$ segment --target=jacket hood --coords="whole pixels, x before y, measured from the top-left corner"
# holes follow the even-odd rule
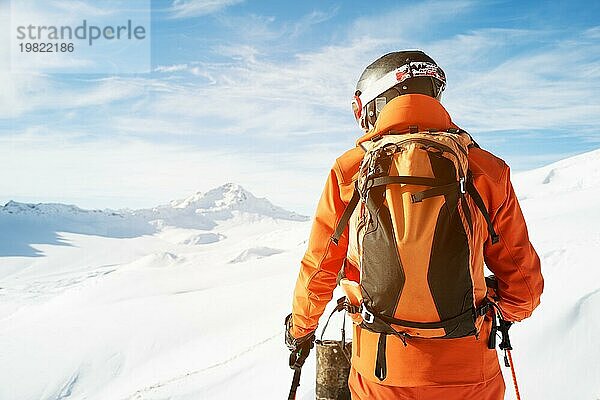
[[[357,140],[357,145],[368,140],[378,135],[384,135],[391,131],[398,133],[408,133],[411,126],[417,126],[420,131],[432,129],[439,130],[446,130],[450,128],[458,128],[452,121],[450,115],[438,100],[429,96],[420,94],[407,94],[392,99],[383,109],[378,116],[375,127]]]

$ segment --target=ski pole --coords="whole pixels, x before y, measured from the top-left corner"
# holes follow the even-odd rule
[[[288,397],[288,400],[294,400],[296,399],[296,395],[297,389],[298,388],[300,384],[301,368],[297,368],[294,370],[294,374],[293,378],[292,383]]]
[[[511,353],[511,350],[506,350],[510,365],[511,369],[511,372],[517,400],[521,400],[520,394],[517,381],[514,365]]]

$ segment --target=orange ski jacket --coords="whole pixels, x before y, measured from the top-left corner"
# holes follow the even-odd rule
[[[457,128],[440,102],[431,97],[418,94],[398,96],[386,105],[379,116],[375,128],[357,141],[357,146],[337,159],[330,172],[315,214],[307,250],[303,258],[293,297],[293,316],[291,333],[296,339],[314,331],[327,304],[331,300],[339,271],[343,268],[348,279],[359,281],[359,272],[355,263],[348,256],[348,227],[340,239],[338,245],[333,244],[330,238],[346,206],[351,199],[360,163],[364,153],[359,144],[373,137],[391,131],[408,133],[411,126],[417,126],[419,130]],[[529,240],[526,224],[510,181],[509,168],[505,162],[486,151],[478,148],[471,148],[469,152],[469,168],[473,175],[474,184],[485,203],[500,241],[492,246],[485,229],[475,230],[475,241],[482,244],[481,252],[473,258],[483,275],[483,262],[498,278],[499,305],[506,319],[516,322],[528,317],[539,303],[543,285],[539,259]],[[499,369],[496,351],[487,349],[487,338],[492,320],[486,318],[479,336],[444,340],[410,338],[407,347],[393,335],[389,337],[387,347],[387,378],[381,383],[373,374],[376,354],[378,335],[354,325],[352,367],[366,379],[386,385],[407,387],[441,385],[465,385],[485,382],[497,376]],[[482,300],[486,295],[486,289],[475,287],[476,300]]]

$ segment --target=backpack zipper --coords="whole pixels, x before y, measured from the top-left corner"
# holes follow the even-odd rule
[[[439,150],[445,150],[455,156],[456,160],[459,161],[458,154],[450,147],[433,140],[422,138],[408,138],[410,139],[405,139],[398,142],[394,142],[397,146],[404,144],[413,142],[418,143],[430,145],[435,148]],[[458,162],[459,170],[459,176],[462,177],[464,176],[460,162]],[[466,155],[468,154],[457,143],[457,147]],[[452,140],[456,143],[452,138]]]

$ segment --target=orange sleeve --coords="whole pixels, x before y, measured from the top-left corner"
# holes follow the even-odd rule
[[[331,300],[336,284],[337,275],[345,261],[348,244],[348,227],[344,232],[336,246],[329,240],[335,229],[337,222],[343,213],[346,206],[341,197],[339,180],[335,166],[330,172],[318,205],[312,227],[307,250],[302,260],[299,274],[294,291],[291,335],[297,338],[301,337],[315,330],[319,320],[327,304]]]
[[[505,166],[505,170],[501,181],[504,191],[504,200],[497,208],[490,211],[493,224],[501,240],[496,244],[492,245],[489,239],[484,248],[485,263],[495,275],[498,281],[498,294],[501,298],[499,305],[506,319],[512,321],[519,321],[530,316],[533,311],[539,304],[544,282],[542,277],[539,258],[529,239],[527,228],[520,206],[510,181],[509,167]]]

